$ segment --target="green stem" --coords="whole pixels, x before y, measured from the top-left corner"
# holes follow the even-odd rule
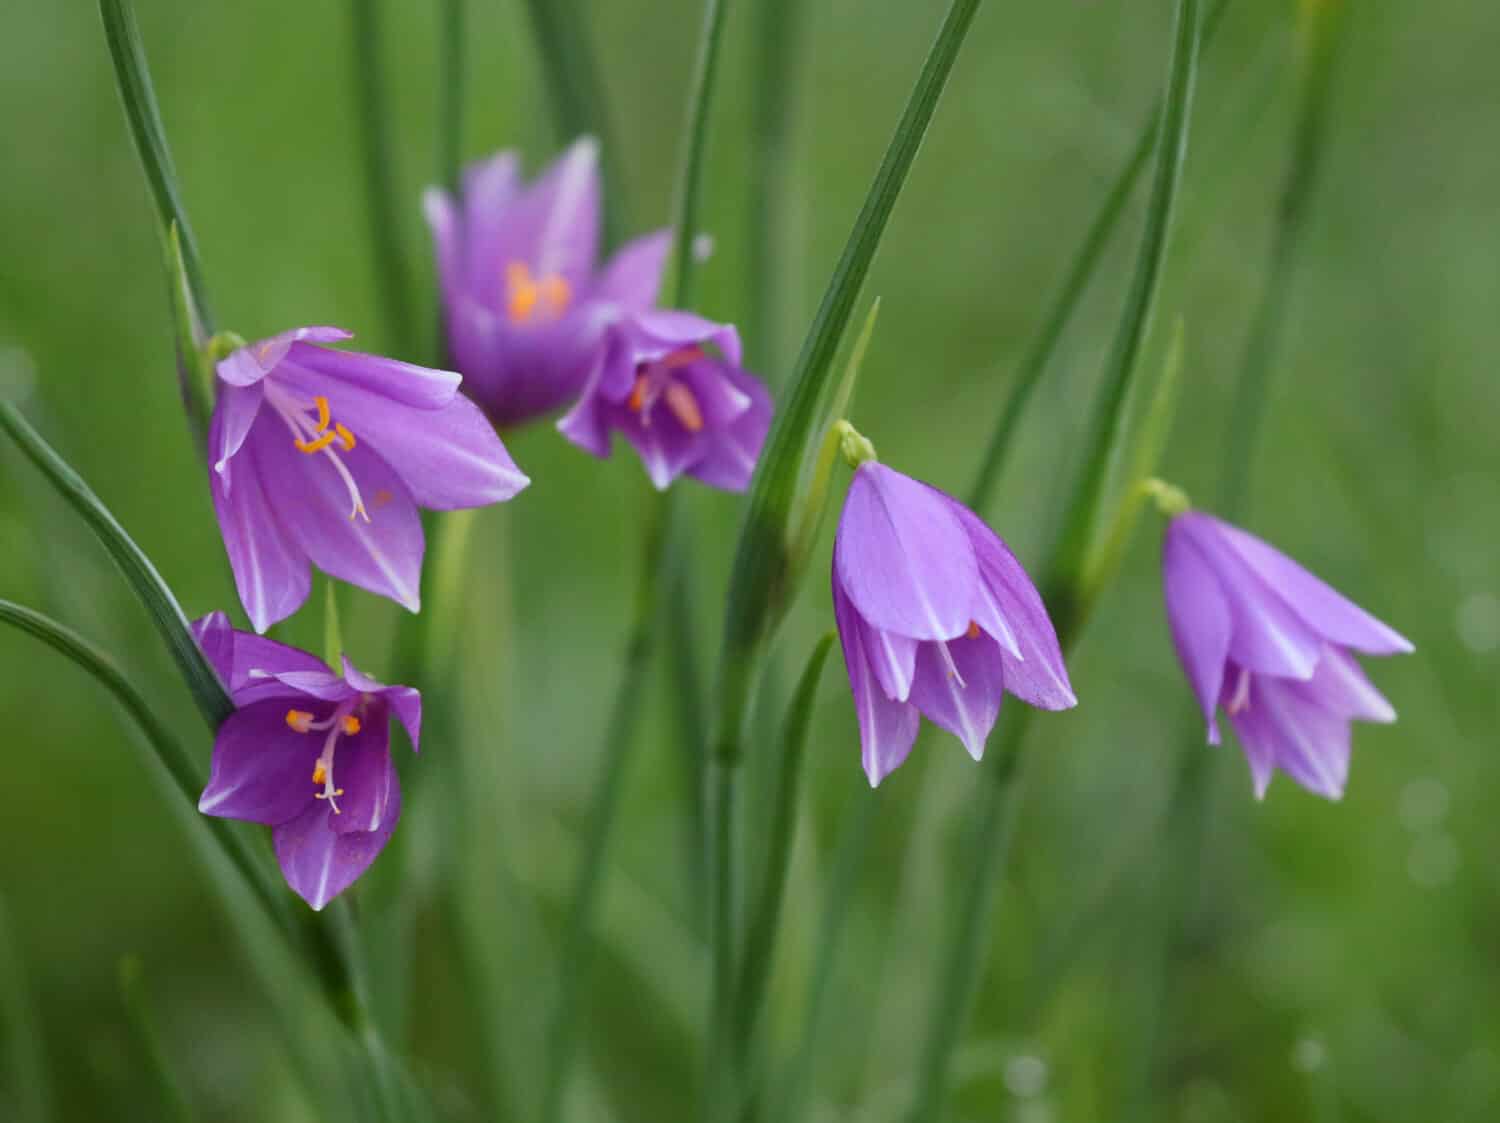
[[[136,956],[125,956],[119,963],[118,977],[122,1000],[136,1035],[147,1057],[149,1070],[154,1079],[161,1102],[166,1109],[163,1118],[180,1123],[191,1123],[196,1117],[177,1079],[158,1031],[145,986],[142,961]]]
[[[736,1113],[750,1088],[753,1045],[771,974],[795,835],[796,816],[800,800],[803,761],[814,700],[819,680],[836,636],[828,634],[815,646],[787,708],[781,736],[778,785],[771,820],[766,829],[769,846],[760,891],[749,916],[737,985],[732,1003],[731,1047],[735,1069]]]
[[[9,920],[4,898],[0,896],[0,1041],[10,1055],[15,1123],[44,1123],[51,1118],[51,1092],[40,1027],[37,1023],[27,975],[17,935]]]
[[[731,1040],[733,1031],[735,962],[740,865],[736,841],[738,806],[738,766],[716,757],[710,762],[707,779],[710,790],[708,837],[710,860],[710,905],[709,928],[712,959],[709,1038],[703,1115],[706,1123],[728,1120],[732,1102]]]
[[[603,196],[606,246],[617,245],[629,225],[615,137],[595,55],[589,40],[587,23],[578,10],[578,0],[527,0],[526,6],[548,84],[557,133],[564,142],[589,133],[599,140],[605,189]]]
[[[1100,205],[1072,261],[1049,312],[1035,334],[1014,377],[1013,386],[992,434],[969,494],[969,506],[981,513],[989,504],[1019,423],[1094,273],[1156,143],[1162,107],[1159,99],[1148,115],[1131,150]],[[1216,30],[1230,0],[1219,0],[1205,18],[1202,37],[1205,47]]]
[[[549,1033],[548,1067],[540,1119],[547,1123],[561,1119],[568,1074],[576,1047],[580,994],[587,982],[599,896],[606,867],[607,848],[624,787],[624,778],[637,740],[635,736],[658,624],[658,593],[664,568],[665,546],[671,535],[672,503],[663,495],[653,495],[648,516],[634,613],[623,660],[623,672],[612,703],[605,732],[604,766],[590,801],[582,857],[562,938],[560,958],[559,994]]]
[[[692,245],[699,226],[703,173],[708,136],[708,124],[717,87],[718,62],[727,5],[726,0],[705,0],[697,55],[687,102],[688,110],[681,161],[677,174],[673,221],[674,239],[673,298],[665,303],[672,307],[689,308],[694,304],[697,264]]]
[[[391,123],[382,53],[381,0],[351,0],[354,92],[358,116],[371,247],[374,259],[376,285],[387,335],[398,354],[409,359],[417,354],[409,295],[408,280],[400,233],[402,227],[396,169],[390,132]]]
[[[441,0],[440,5],[437,129],[437,168],[439,179],[452,192],[460,192],[465,100],[466,72],[465,44],[466,38],[466,0]]]
[[[789,277],[782,258],[789,243],[789,213],[791,201],[793,107],[802,36],[808,6],[793,0],[763,0],[758,13],[754,49],[756,57],[747,240],[748,252],[749,298],[744,335],[754,349],[750,358],[766,373],[767,381],[774,386],[779,378],[783,330],[780,295]]]
[[[1069,508],[1069,519],[1047,566],[1043,585],[1062,649],[1066,653],[1076,641],[1084,623],[1083,564],[1092,544],[1095,518],[1122,435],[1123,421],[1139,348],[1147,326],[1171,225],[1171,217],[1186,147],[1199,38],[1199,0],[1178,0],[1153,192],[1125,311],[1095,407],[1088,459]],[[950,954],[944,958],[944,980],[932,1009],[918,1067],[916,1089],[907,1123],[935,1123],[942,1116],[950,1058],[966,1023],[971,996],[982,967],[992,899],[1004,849],[1014,779],[1031,710],[1011,719],[988,767],[990,782],[981,786],[979,819],[965,909]]]

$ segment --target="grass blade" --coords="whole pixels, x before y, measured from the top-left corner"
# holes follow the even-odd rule
[[[143,963],[137,955],[122,957],[118,966],[118,981],[122,999],[133,1028],[148,1061],[147,1067],[155,1081],[160,1103],[166,1109],[160,1117],[172,1123],[193,1123],[196,1117],[172,1068],[158,1030],[145,985]]]
[[[708,132],[707,128],[718,83],[716,79],[727,0],[705,0],[699,44],[687,105],[688,110],[681,161],[678,169],[673,219],[674,241],[670,306],[690,309],[694,300],[697,262],[692,248],[697,233]]]
[[[0,424],[99,538],[161,633],[198,707],[211,728],[216,729],[234,708],[216,673],[195,640],[179,603],[152,563],[78,474],[47,444],[11,403],[0,400]]]
[[[9,1057],[10,1085],[16,1096],[10,1100],[16,1113],[13,1123],[44,1123],[51,1118],[51,1092],[41,1033],[29,990],[27,974],[16,934],[9,921],[4,898],[0,896],[0,1041]]]

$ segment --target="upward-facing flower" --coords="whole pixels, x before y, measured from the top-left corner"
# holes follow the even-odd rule
[[[837,532],[832,575],[835,614],[858,717],[864,767],[873,787],[904,761],[914,741],[921,714],[959,738],[974,759],[981,758],[1005,691],[1042,710],[1061,710],[1077,705],[1053,627],[1037,590],[1006,544],[970,510],[944,493],[871,460],[860,465],[851,482]]]
[[[658,310],[632,314],[609,328],[601,355],[578,403],[557,425],[571,442],[602,458],[610,454],[612,433],[618,431],[638,450],[653,485],[662,490],[683,473],[726,491],[743,491],[748,485],[772,418],[771,398],[759,380],[740,367],[741,349],[737,329],[682,311]]]
[[[1169,621],[1178,656],[1202,708],[1211,745],[1220,743],[1217,709],[1227,712],[1247,755],[1257,797],[1263,796],[1274,770],[1281,769],[1308,790],[1335,800],[1342,795],[1348,775],[1351,720],[1394,722],[1396,712],[1365,676],[1352,652],[1381,656],[1413,651],[1411,643],[1282,554],[1250,534],[1206,514],[1190,511],[1175,516],[1167,527],[1163,559],[1163,583]]]
[[[210,779],[198,805],[202,813],[270,825],[277,859],[289,886],[315,909],[321,909],[365,871],[392,836],[401,812],[400,782],[390,755],[390,718],[393,714],[404,726],[415,750],[419,742],[422,700],[414,688],[382,685],[360,672],[346,657],[338,675],[312,655],[252,634],[234,631],[222,612],[195,621],[193,632],[229,690],[237,708],[219,729],[214,745]]]
[[[339,328],[307,326],[236,350],[217,365],[219,391],[210,431],[212,497],[240,597],[258,632],[295,612],[310,592],[310,565],[418,611],[424,537],[416,508],[447,509],[481,506],[509,499],[528,483],[478,408],[457,394],[459,375],[384,358],[318,346],[351,337]]]
[[[465,389],[502,426],[515,425],[568,404],[577,396],[597,358],[605,326],[626,312],[649,308],[656,300],[670,234],[662,230],[625,245],[606,266],[599,268],[600,196],[596,142],[580,139],[530,186],[521,184],[516,153],[507,151],[465,170],[461,201],[442,189],[428,189],[423,202],[435,245],[449,347],[453,361],[466,378]]]

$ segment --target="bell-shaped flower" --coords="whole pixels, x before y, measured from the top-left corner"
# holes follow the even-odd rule
[[[332,327],[305,327],[238,349],[217,364],[219,390],[210,431],[212,498],[241,601],[258,632],[297,611],[309,594],[312,566],[417,611],[424,540],[417,508],[448,509],[482,506],[511,498],[529,483],[479,409],[457,393],[460,375],[375,356],[321,347],[351,335]]]
[[[1261,798],[1277,768],[1308,790],[1334,800],[1342,795],[1348,775],[1352,719],[1392,723],[1396,712],[1364,674],[1353,653],[1388,655],[1413,651],[1407,640],[1262,540],[1207,514],[1191,511],[1173,517],[1166,531],[1163,559],[1163,583],[1169,623],[1177,654],[1207,721],[1209,744],[1219,744],[1218,709],[1229,716],[1248,758],[1256,795]]]
[[[198,803],[204,814],[270,825],[276,857],[288,885],[315,909],[321,909],[363,874],[393,834],[401,811],[400,783],[390,752],[390,717],[403,724],[414,750],[419,744],[422,699],[414,688],[383,685],[363,674],[345,656],[341,673],[333,673],[321,660],[303,651],[231,627],[224,613],[215,613],[194,622],[195,636],[230,691],[236,709],[219,729],[213,749],[210,779]]]
[[[857,713],[865,770],[873,787],[905,760],[917,734],[920,714],[957,737],[976,760],[980,759],[1006,692],[1037,708],[1060,711],[1076,704],[1053,625],[1033,583],[1003,541],[971,511],[946,494],[871,460],[859,466],[849,487],[834,546],[832,589],[836,620]]]
[[[423,204],[434,241],[450,358],[465,377],[465,390],[502,427],[515,425],[573,402],[596,362],[606,326],[626,313],[651,307],[656,301],[671,233],[663,230],[627,244],[606,264],[599,266],[600,184],[595,140],[579,139],[532,184],[522,184],[517,155],[509,150],[466,169],[461,200],[439,187],[428,189]]]
[[[618,430],[637,451],[654,486],[663,490],[684,473],[713,487],[738,492],[747,488],[770,424],[773,403],[761,381],[741,368],[741,347],[737,329],[682,311],[656,310],[632,314],[609,328],[602,353],[578,403],[557,425],[571,442],[601,458],[610,455],[612,434]]]

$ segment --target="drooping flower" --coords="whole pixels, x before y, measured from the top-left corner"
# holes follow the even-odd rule
[[[512,426],[566,405],[576,398],[596,361],[606,326],[625,313],[651,307],[656,300],[671,233],[662,230],[627,244],[603,267],[599,267],[600,189],[595,140],[580,139],[530,186],[521,184],[517,154],[508,150],[465,170],[462,200],[439,188],[428,189],[423,204],[434,241],[451,359],[466,378],[465,389],[500,426]]]
[[[974,759],[980,759],[1006,692],[1040,709],[1061,710],[1076,705],[1054,629],[1036,588],[1004,542],[975,514],[944,493],[871,460],[860,465],[850,485],[837,532],[832,569],[832,590],[836,619],[857,712],[865,770],[873,787],[905,760],[916,737],[920,714],[959,738]]]
[[[417,611],[424,540],[417,507],[443,510],[486,505],[511,498],[529,483],[478,408],[458,394],[459,374],[318,345],[351,338],[350,333],[332,327],[305,327],[240,348],[218,363],[219,392],[210,430],[212,498],[241,600],[258,632],[298,610],[310,591],[310,565]]]
[[[215,613],[194,622],[194,634],[229,689],[237,710],[220,727],[214,744],[210,778],[198,806],[204,814],[265,824],[273,828],[274,852],[289,887],[319,911],[367,870],[394,832],[401,810],[400,780],[390,756],[390,717],[401,721],[415,750],[420,742],[421,699],[415,688],[383,685],[363,674],[345,656],[341,673],[333,673],[321,660],[303,651],[231,627],[224,613]]]
[[[1257,797],[1263,797],[1274,770],[1280,769],[1309,791],[1335,800],[1342,795],[1348,775],[1352,719],[1392,723],[1396,711],[1365,676],[1353,653],[1388,655],[1413,651],[1407,640],[1262,540],[1207,514],[1189,511],[1173,518],[1166,531],[1163,559],[1163,583],[1168,617],[1177,654],[1204,714],[1210,744],[1219,744],[1218,708],[1229,716],[1247,756]]]
[[[686,312],[658,310],[634,313],[609,327],[602,353],[577,405],[557,424],[571,442],[601,458],[610,455],[612,432],[619,431],[637,450],[655,487],[664,489],[681,474],[688,474],[711,486],[729,491],[743,491],[748,485],[770,424],[772,406],[769,394],[757,378],[740,368],[741,348],[737,329]]]

